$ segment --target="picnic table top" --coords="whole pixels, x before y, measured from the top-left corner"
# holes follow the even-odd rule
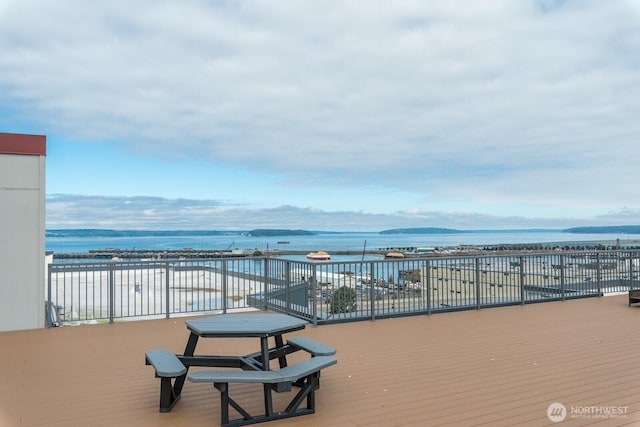
[[[304,320],[288,315],[275,313],[269,313],[267,314],[228,314],[190,320],[186,321],[187,328],[193,333],[201,337],[267,337],[304,329],[308,322]]]

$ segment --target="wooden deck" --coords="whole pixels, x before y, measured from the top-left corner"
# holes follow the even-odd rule
[[[264,424],[272,426],[533,426],[552,425],[573,426],[594,425],[601,426],[640,425],[640,371],[635,363],[640,360],[640,335],[634,328],[640,325],[640,307],[628,307],[626,295],[578,300],[322,326],[298,332],[338,348],[338,364],[324,371],[317,396],[317,414]],[[188,335],[183,318],[0,333],[0,426],[140,426],[219,426],[219,392],[210,385],[187,383],[181,400],[170,413],[158,413],[159,380],[154,377],[152,368],[144,364],[144,351],[151,348],[168,348],[181,353]],[[198,353],[241,354],[256,350],[257,339],[222,340],[206,339],[199,342]],[[554,401],[581,411],[626,411],[615,419],[597,413],[579,418],[568,415],[564,422],[554,424],[547,416],[547,407]],[[242,397],[260,404],[260,390],[249,384],[236,385]]]

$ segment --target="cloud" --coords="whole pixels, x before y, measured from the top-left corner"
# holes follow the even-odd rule
[[[0,5],[0,81],[3,109],[11,105],[12,116],[27,114],[49,133],[87,140],[113,141],[125,149],[165,157],[194,157],[288,177],[286,185],[364,188],[372,186],[424,194],[422,210],[437,210],[442,203],[504,206],[504,215],[520,215],[510,204],[556,215],[573,208],[606,211],[640,198],[637,179],[640,102],[640,15],[633,1],[505,1],[419,2],[267,1],[107,2],[6,0]]]
[[[122,197],[59,195],[49,195],[46,201],[46,225],[48,229],[75,228],[131,229],[142,230],[248,230],[258,228],[280,228],[331,231],[379,231],[392,228],[435,227],[453,228],[469,230],[485,229],[564,228],[583,225],[618,225],[634,223],[640,216],[638,210],[625,209],[619,212],[611,212],[596,220],[586,221],[575,218],[532,218],[462,213],[454,211],[423,211],[419,210],[399,211],[389,214],[376,214],[352,211],[326,211],[314,208],[303,208],[287,205],[264,209],[247,208],[242,206],[228,205],[224,202],[213,200],[167,199],[156,197]]]

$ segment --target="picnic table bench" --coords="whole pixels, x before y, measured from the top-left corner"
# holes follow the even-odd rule
[[[637,290],[629,290],[629,302],[628,300],[629,306],[630,306],[635,303],[640,303],[640,289],[635,289]]]
[[[310,414],[315,413],[315,392],[318,387],[319,376],[322,369],[337,363],[336,358],[329,356],[316,356],[276,370],[252,370],[248,371],[236,370],[211,370],[195,372],[188,375],[189,381],[198,383],[209,382],[221,392],[221,425],[225,427],[238,426]],[[229,395],[229,383],[259,383],[263,385],[265,392],[265,403],[264,414],[253,416]],[[270,390],[278,392],[290,392],[294,383],[300,388],[283,411],[274,411]],[[229,420],[229,407],[234,408],[243,418]],[[299,407],[306,400],[306,407]]]
[[[317,356],[332,356],[336,354],[336,349],[325,344],[316,341],[304,336],[295,336],[287,340],[287,344],[288,344],[298,349],[306,351],[312,355],[312,357]]]

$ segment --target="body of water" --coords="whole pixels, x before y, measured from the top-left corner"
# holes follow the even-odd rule
[[[299,236],[258,237],[236,235],[226,236],[188,236],[106,237],[47,237],[46,242],[46,250],[61,253],[83,253],[92,250],[108,249],[135,250],[177,250],[186,248],[211,250],[252,249],[274,252],[280,250],[329,251],[361,251],[365,248],[371,250],[386,248],[430,247],[455,247],[463,245],[484,246],[506,244],[535,244],[540,243],[555,246],[566,244],[591,244],[595,243],[614,244],[619,238],[622,246],[640,246],[640,234],[578,234],[559,232],[501,232],[482,232],[447,234],[399,234],[389,235],[361,232]]]

